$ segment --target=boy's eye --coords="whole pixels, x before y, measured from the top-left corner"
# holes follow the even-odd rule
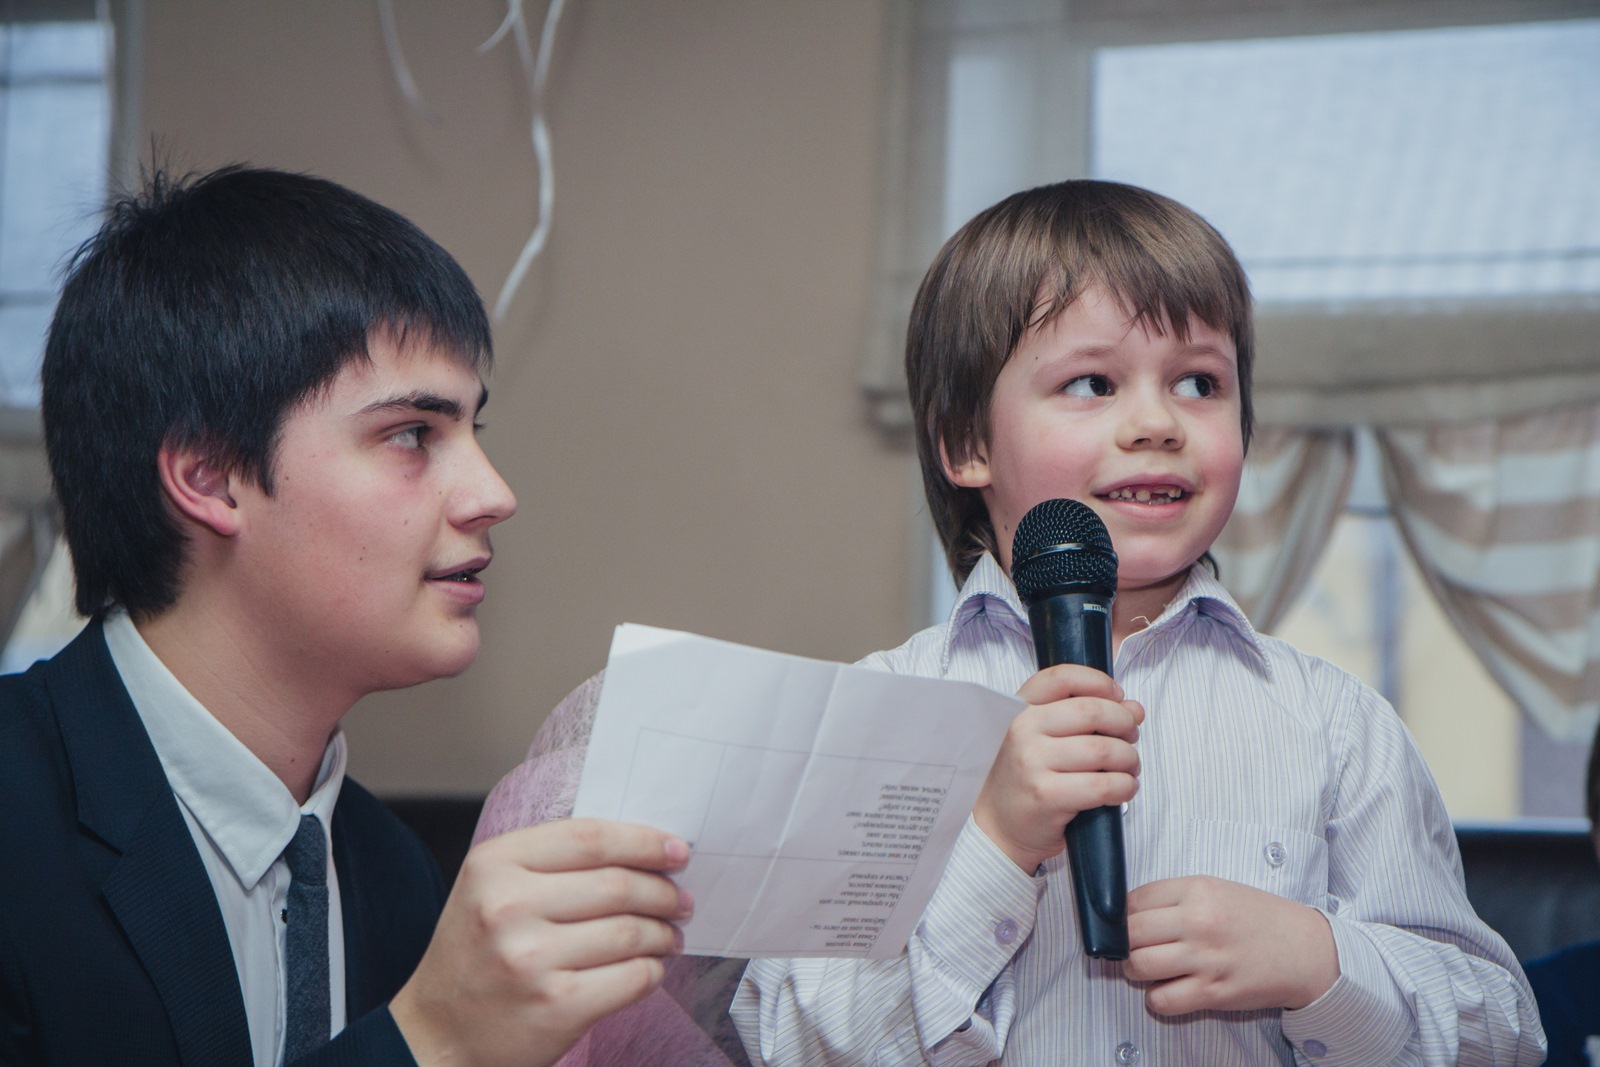
[[[391,435],[388,439],[407,448],[416,449],[421,449],[429,428],[428,426],[419,424],[414,426],[408,427]]]
[[[1113,388],[1111,382],[1106,376],[1097,374],[1082,375],[1069,381],[1062,387],[1062,392],[1068,395],[1082,397],[1103,397],[1111,395]]]
[[[1174,389],[1178,396],[1190,398],[1208,398],[1216,394],[1217,388],[1217,380],[1211,374],[1198,373],[1187,375],[1180,380]]]

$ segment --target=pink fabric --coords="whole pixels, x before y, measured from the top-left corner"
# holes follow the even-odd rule
[[[559,1062],[556,1067],[637,1067],[643,1063],[668,1067],[748,1067],[749,1063],[726,1011],[744,968],[744,961],[711,957],[680,957],[668,961],[663,986],[643,1000],[598,1022]],[[474,843],[516,828],[570,816],[604,674],[588,679],[560,703],[535,737],[526,760],[501,780],[487,798],[474,835]]]

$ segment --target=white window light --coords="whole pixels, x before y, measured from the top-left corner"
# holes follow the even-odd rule
[[[105,189],[110,147],[110,97],[108,89],[108,27],[96,21],[0,23],[0,408],[34,408],[38,402],[38,371],[44,335],[55,304],[61,269],[73,249],[94,232]]]

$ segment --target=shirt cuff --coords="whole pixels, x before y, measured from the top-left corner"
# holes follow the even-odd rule
[[[963,827],[939,883],[909,944],[914,982],[921,986],[916,992],[919,1037],[928,1049],[971,1021],[977,1003],[1031,934],[1046,880],[1025,874],[980,830],[970,816]],[[1012,1013],[1010,1004],[995,1004],[994,1017],[1002,1030]]]
[[[1282,1032],[1306,1059],[1320,1067],[1339,1067],[1391,1062],[1398,1056],[1415,1027],[1414,1019],[1377,947],[1355,925],[1324,912],[1335,941],[1340,976],[1322,996],[1303,1009],[1282,1012]]]

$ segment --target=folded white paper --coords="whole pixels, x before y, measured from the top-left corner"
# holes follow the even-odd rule
[[[695,915],[684,927],[686,953],[729,957],[808,956],[891,958],[901,953],[935,886],[1020,700],[976,684],[907,676],[772,652],[685,633],[624,624],[615,633],[573,814],[648,824],[685,838],[694,852],[677,881],[696,898]]]

